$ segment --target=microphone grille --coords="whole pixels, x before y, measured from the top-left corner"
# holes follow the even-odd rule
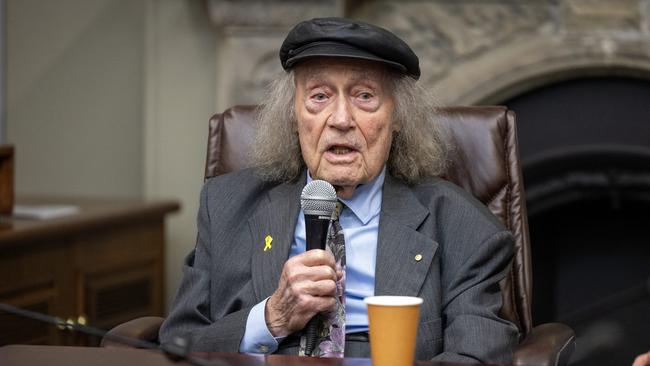
[[[314,215],[323,215],[330,216],[336,208],[337,198],[336,192],[333,186],[328,182],[321,180],[313,180],[303,188],[301,196],[301,206],[305,214]]]

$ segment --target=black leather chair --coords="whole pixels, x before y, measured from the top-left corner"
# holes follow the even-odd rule
[[[512,232],[516,240],[516,250],[511,273],[501,282],[504,304],[500,314],[516,324],[521,331],[522,339],[515,353],[514,365],[566,365],[575,345],[575,334],[568,326],[558,323],[543,324],[533,327],[531,313],[532,272],[531,268],[530,247],[525,200],[519,156],[514,112],[502,107],[452,107],[440,109],[436,117],[449,128],[454,148],[450,155],[451,164],[444,177],[462,187],[483,202]],[[236,106],[210,118],[205,174],[207,178],[248,167],[248,148],[251,144],[254,133],[254,106]],[[110,332],[156,342],[158,328],[162,322],[162,318],[149,317],[136,319],[118,326]],[[117,345],[105,339],[103,345]]]

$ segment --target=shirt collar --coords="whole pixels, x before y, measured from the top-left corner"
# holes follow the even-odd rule
[[[359,185],[355,190],[352,197],[349,199],[340,199],[361,222],[365,225],[375,216],[380,213],[382,200],[382,189],[385,178],[386,167],[384,166],[380,174],[371,181],[365,184]],[[307,184],[310,183],[312,179],[308,171],[307,178]]]

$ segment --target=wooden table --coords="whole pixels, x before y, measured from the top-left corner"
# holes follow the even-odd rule
[[[126,348],[67,347],[55,346],[43,346],[12,345],[0,347],[0,364],[6,366],[21,365],[19,366],[46,365],[50,366],[67,365],[112,366],[118,365],[123,366],[142,366],[187,365],[187,363],[175,363],[160,353],[155,351]],[[371,359],[357,358],[334,359],[330,358],[312,358],[293,356],[271,355],[267,356],[230,353],[209,353],[201,356],[213,361],[215,366],[371,366]],[[458,366],[467,364],[458,364],[415,361],[414,366]]]
[[[144,201],[107,199],[18,199],[18,204],[63,204],[79,206],[79,212],[72,215],[48,220],[20,219],[8,216],[0,216],[0,302],[41,312],[106,329],[135,317],[164,314],[164,216],[179,209],[178,203],[171,201],[148,202]],[[98,344],[98,340],[59,331],[54,327],[0,313],[0,344],[36,344],[81,345]]]

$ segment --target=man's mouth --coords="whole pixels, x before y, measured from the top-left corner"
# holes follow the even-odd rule
[[[343,155],[354,151],[354,150],[348,147],[342,146],[333,146],[329,148],[328,151],[333,153],[337,155]]]

